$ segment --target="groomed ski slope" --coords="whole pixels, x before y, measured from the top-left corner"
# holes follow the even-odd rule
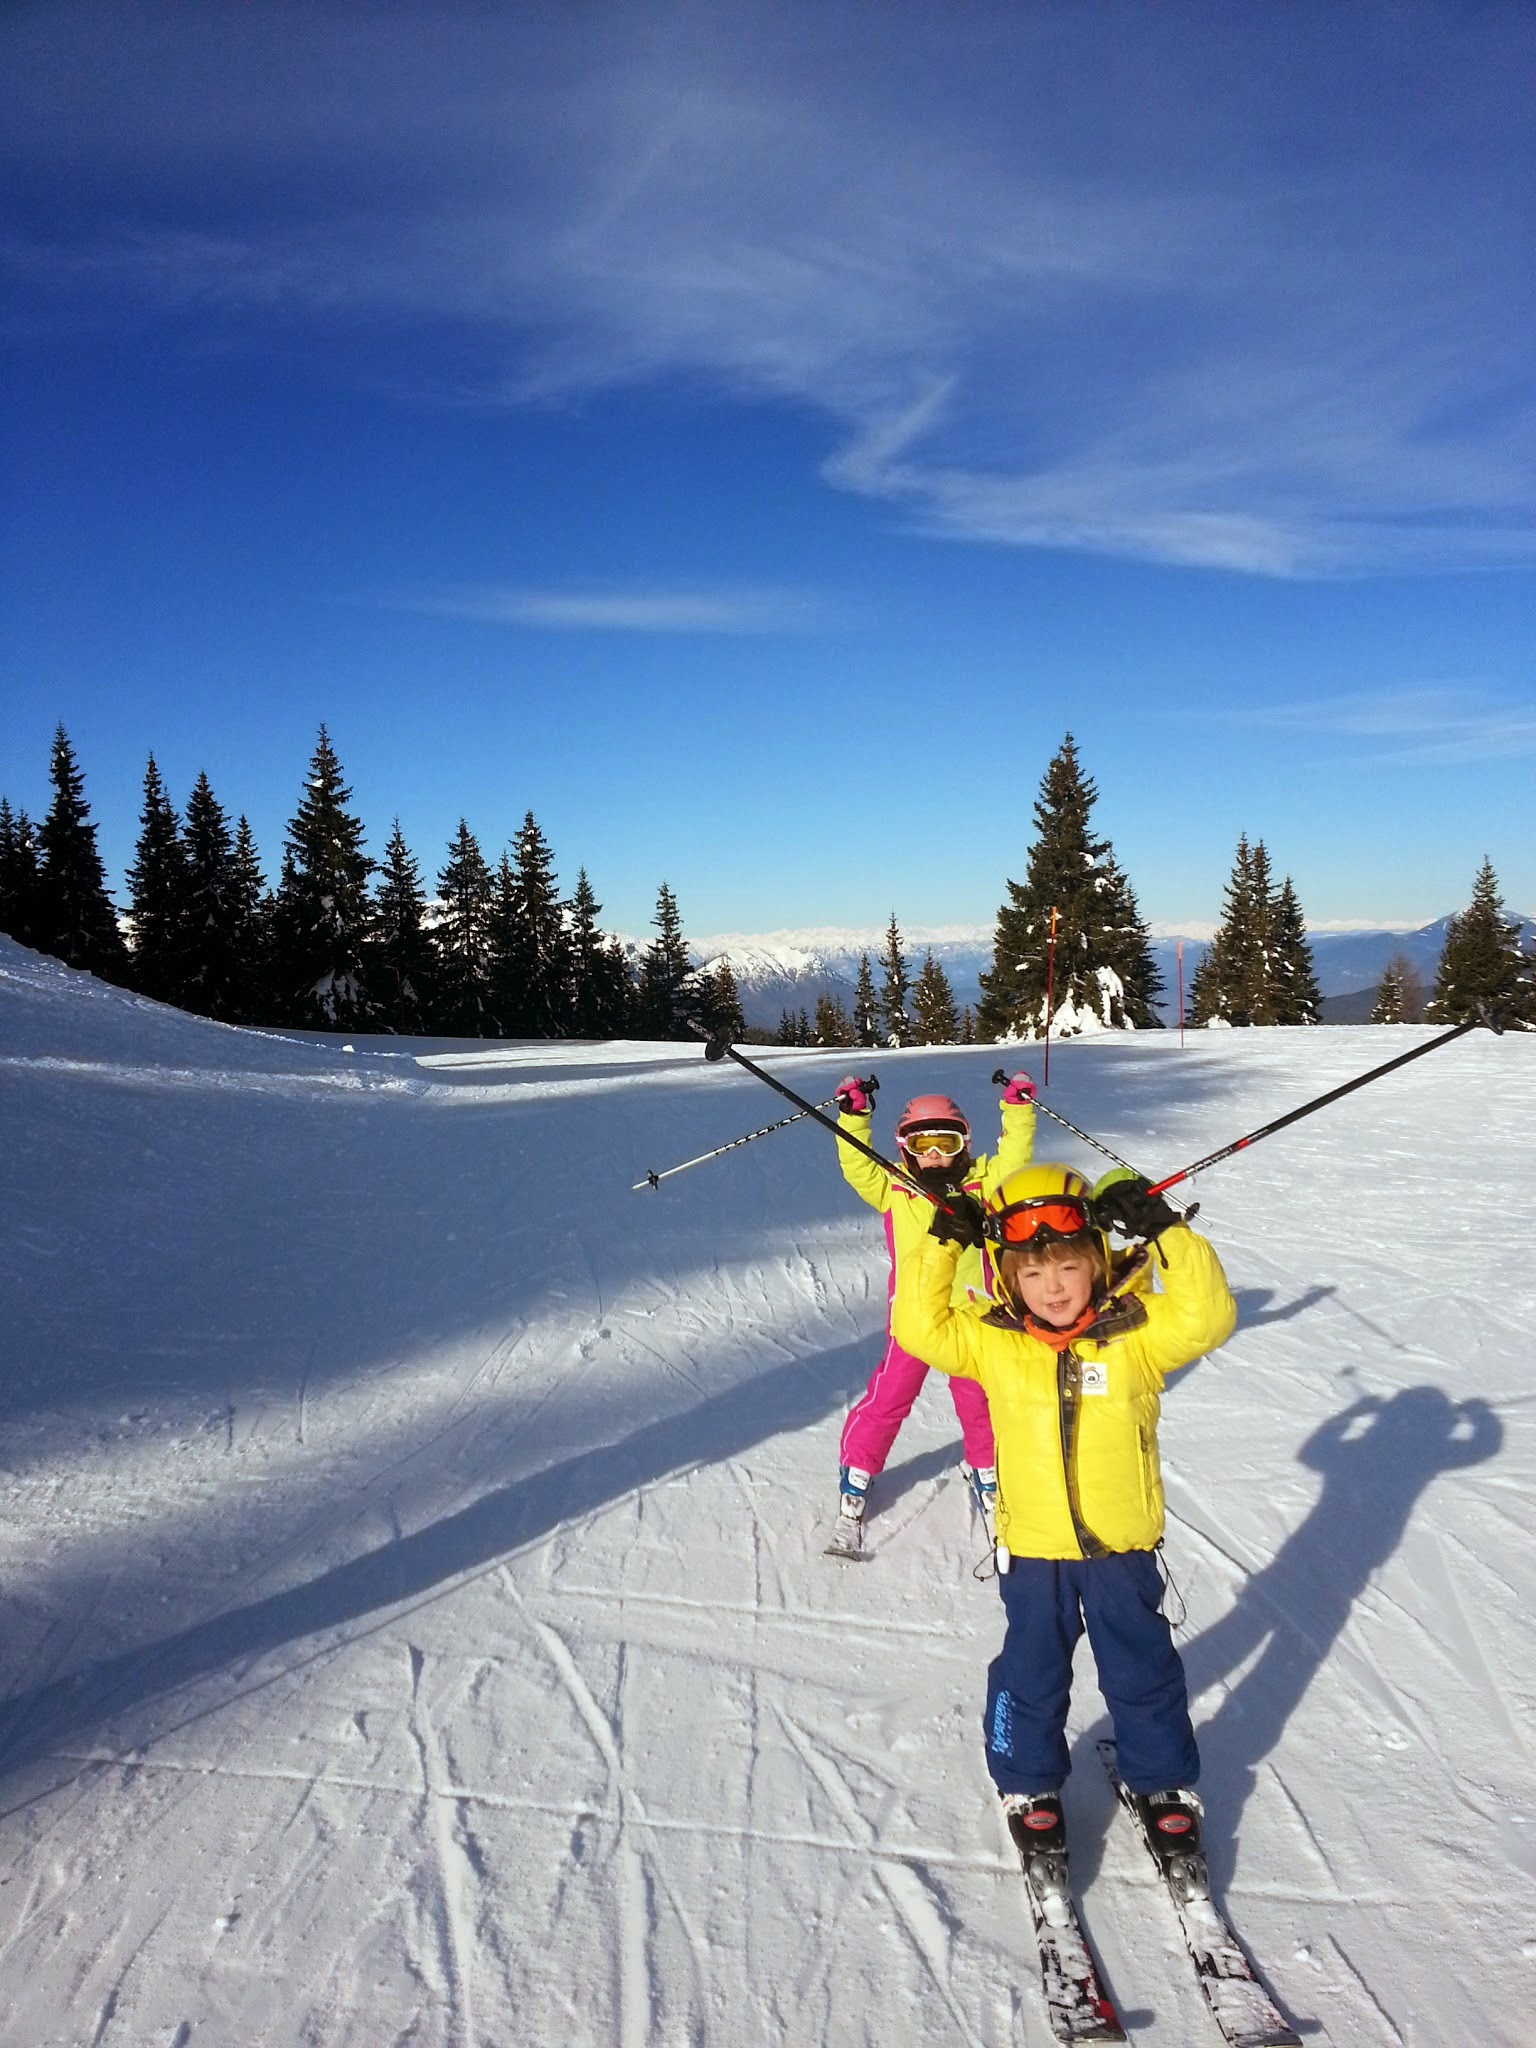
[[[879,1224],[842,1184],[825,1135],[800,1125],[638,1195],[629,1183],[782,1114],[779,1097],[689,1048],[630,1045],[422,1053],[387,1039],[318,1044],[182,1019],[0,941],[3,1683],[0,1736],[0,2032],[25,2048],[431,2048],[1044,2043],[1029,1921],[981,1762],[978,1711],[1001,1614],[957,1471],[957,1431],[943,1384],[931,1381],[874,1496],[870,1562],[841,1567],[821,1557],[842,1413],[878,1355],[886,1293]],[[1211,1172],[1197,1190],[1243,1311],[1231,1343],[1178,1378],[1163,1409],[1171,1568],[1184,1601],[1215,1879],[1289,2017],[1333,2048],[1522,2048],[1536,2038],[1536,1656],[1536,1038],[1474,1034]],[[1049,1102],[1149,1169],[1169,1171],[1417,1041],[1402,1029],[1142,1035],[1053,1048]],[[1083,1913],[1137,2048],[1216,2048],[1169,1906],[1093,1755],[1106,1721],[1083,1655],[1068,1800]],[[880,1054],[882,1140],[904,1094],[942,1087],[993,1128],[995,1050]],[[775,1054],[774,1070],[819,1098],[847,1055]],[[1040,1152],[1096,1163],[1047,1133]]]

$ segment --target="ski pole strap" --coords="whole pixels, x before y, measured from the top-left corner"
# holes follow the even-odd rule
[[[792,1102],[841,1141],[869,1159],[910,1189],[947,1214],[955,1214],[947,1202],[924,1187],[909,1174],[822,1113],[819,1109],[742,1053],[727,1040],[715,1038],[705,1044],[705,1059],[712,1063],[728,1057]]]
[[[1227,1158],[1352,1092],[1484,1025],[1497,1031],[1499,1027],[1487,1015],[1479,1015],[1419,1046],[1321,1095],[1158,1182],[1147,1190],[1149,1196],[1158,1194],[1214,1164]]]
[[[803,1119],[807,1112],[803,1110],[748,1133],[710,1151],[658,1173],[654,1171],[648,1172],[643,1180],[632,1185],[632,1192],[644,1188],[657,1188],[661,1180],[713,1159],[763,1136],[771,1134]],[[830,1097],[817,1107],[825,1108],[835,1099]]]

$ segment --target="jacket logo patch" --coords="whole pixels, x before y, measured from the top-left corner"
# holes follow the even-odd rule
[[[1102,1358],[1083,1361],[1080,1368],[1080,1391],[1083,1396],[1108,1394],[1108,1380],[1106,1364]]]

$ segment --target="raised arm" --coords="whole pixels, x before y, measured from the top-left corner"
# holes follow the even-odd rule
[[[852,1145],[839,1142],[836,1147],[843,1176],[859,1196],[883,1214],[891,1205],[891,1176],[887,1171]],[[834,1095],[839,1108],[838,1126],[866,1146],[870,1143],[874,1091],[876,1084],[872,1078],[868,1083],[851,1074],[838,1084]]]
[[[1165,1373],[1219,1347],[1231,1335],[1237,1320],[1236,1304],[1214,1246],[1186,1225],[1176,1224],[1160,1232],[1154,1246],[1154,1266],[1159,1270],[1162,1291],[1142,1297],[1148,1313],[1147,1340],[1149,1351]]]
[[[971,1314],[956,1314],[950,1305],[956,1269],[963,1248],[957,1242],[941,1241],[928,1234],[911,1254],[899,1261],[891,1321],[892,1336],[903,1349],[926,1364],[955,1376],[980,1379],[978,1318]]]
[[[1001,1135],[997,1149],[985,1169],[984,1184],[989,1194],[1013,1172],[1030,1164],[1033,1156],[1037,1117],[1034,1100],[1034,1083],[1027,1073],[1020,1071],[1009,1079],[1000,1100]]]

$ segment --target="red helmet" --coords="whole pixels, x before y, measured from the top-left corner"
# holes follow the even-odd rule
[[[911,1099],[906,1105],[897,1121],[896,1132],[898,1143],[905,1147],[906,1133],[927,1130],[956,1130],[969,1146],[970,1126],[959,1106],[953,1099],[941,1094],[924,1094]]]

